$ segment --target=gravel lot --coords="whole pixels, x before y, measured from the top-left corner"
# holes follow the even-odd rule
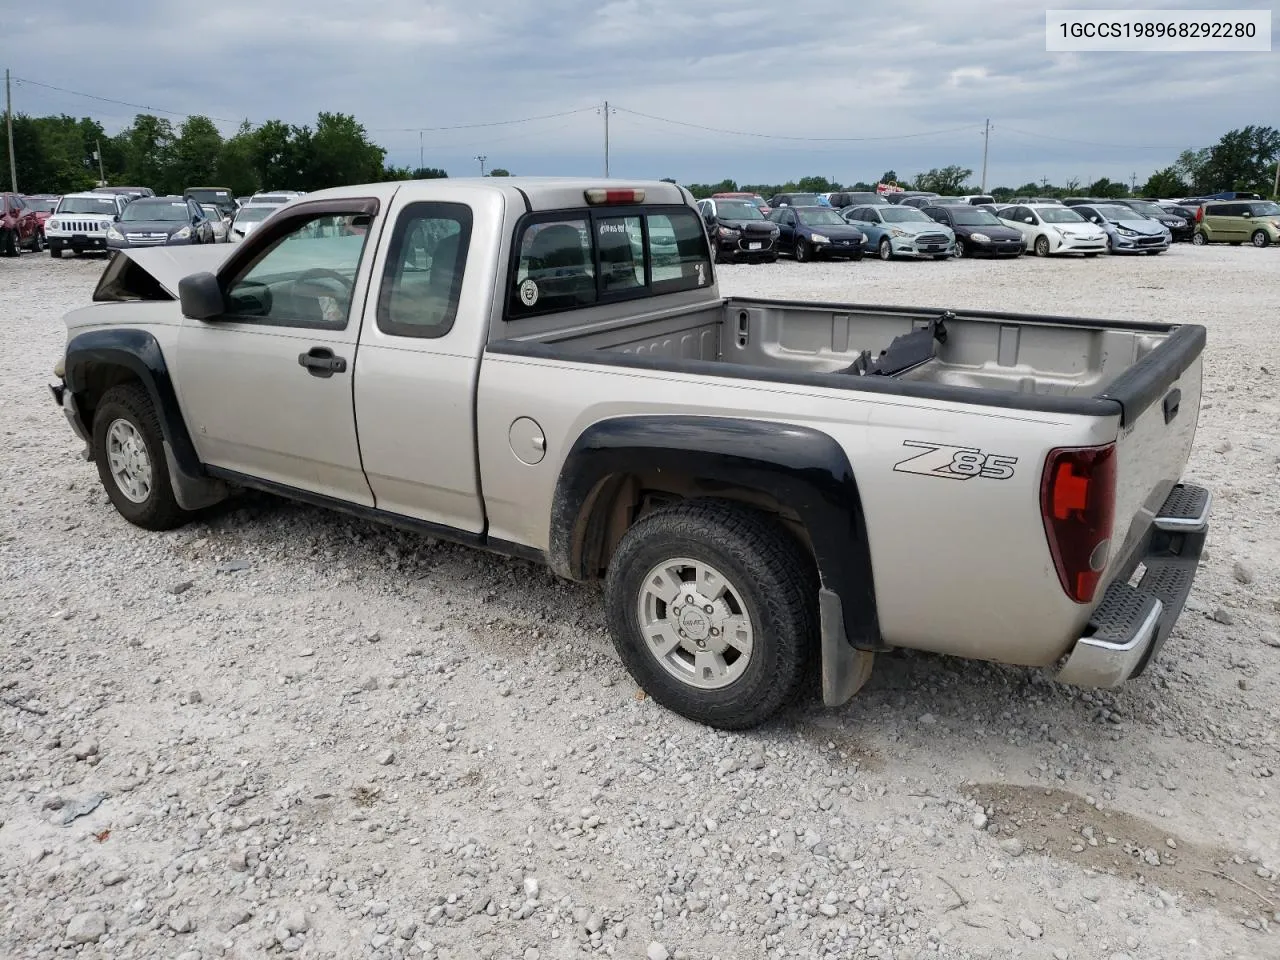
[[[88,300],[103,263],[32,256],[0,261],[3,341],[0,539],[0,956],[189,960],[262,956],[552,960],[596,953],[626,958],[1132,958],[1280,958],[1280,808],[1272,775],[1280,768],[1280,540],[1279,249],[1177,247],[1162,258],[722,267],[724,292],[1205,322],[1209,328],[1207,395],[1189,476],[1216,493],[1213,534],[1190,606],[1159,662],[1123,691],[1091,693],[1057,685],[1038,672],[918,655],[881,656],[869,687],[838,712],[811,705],[761,732],[728,736],[687,723],[639,696],[609,647],[596,589],[560,583],[544,570],[263,497],[244,498],[202,523],[164,536],[140,532],[116,516],[44,386],[64,340],[61,313]]]

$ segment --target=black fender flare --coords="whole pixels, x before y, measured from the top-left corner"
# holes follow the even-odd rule
[[[573,550],[588,502],[604,480],[613,475],[668,470],[702,480],[713,497],[715,484],[765,493],[798,513],[812,544],[821,582],[819,597],[823,639],[824,700],[839,703],[854,693],[855,650],[875,651],[887,649],[880,632],[868,535],[856,479],[846,453],[830,435],[811,428],[776,422],[725,417],[672,415],[668,416],[627,416],[600,421],[586,428],[574,443],[562,467],[553,500],[548,556],[552,570],[573,580],[589,576]]]
[[[208,477],[201,463],[182,415],[168,367],[160,346],[154,335],[146,331],[126,328],[88,330],[73,336],[67,344],[64,363],[64,383],[73,396],[79,397],[89,386],[90,372],[94,366],[118,366],[131,371],[149,393],[160,422],[168,465],[176,497],[184,508],[195,509],[225,498],[227,492],[224,482]],[[92,436],[92,423],[82,424]]]

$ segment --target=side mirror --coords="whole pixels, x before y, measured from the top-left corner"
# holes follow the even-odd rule
[[[1246,219],[1250,219],[1252,218],[1252,214],[1250,212],[1246,212],[1242,214],[1242,217]]]
[[[1032,224],[1035,222],[1033,217],[1027,217],[1023,219],[1025,223]]]
[[[225,313],[225,301],[216,277],[212,273],[202,272],[182,278],[179,282],[179,298],[183,316],[194,320],[209,320]]]
[[[113,222],[119,222],[120,220],[120,216],[119,214],[115,214],[112,218]]]

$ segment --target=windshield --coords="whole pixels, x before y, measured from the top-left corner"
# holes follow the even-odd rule
[[[245,207],[240,209],[235,216],[235,222],[239,223],[250,222],[259,222],[265,219],[275,209],[275,207]]]
[[[745,201],[730,201],[723,200],[717,201],[716,208],[718,215],[722,218],[730,220],[764,220],[764,216],[755,204]]]
[[[136,200],[129,204],[121,215],[121,221],[186,221],[189,216],[188,205],[183,201],[153,200]]]
[[[1253,216],[1273,216],[1280,215],[1280,204],[1273,202],[1250,203],[1250,210]]]
[[[899,206],[890,206],[879,211],[884,221],[891,223],[920,222],[934,222],[918,208]]]
[[[1129,208],[1143,216],[1153,218],[1168,217],[1168,213],[1156,204],[1151,202],[1141,201],[1132,201]]]
[[[207,204],[228,205],[233,202],[230,192],[225,190],[203,189],[193,189],[188,192],[189,197],[203,206]]]
[[[95,214],[113,216],[117,213],[117,203],[115,199],[107,196],[101,197],[66,197],[61,200],[57,208],[57,214]]]
[[[1117,205],[1100,205],[1093,208],[1100,216],[1109,221],[1115,221],[1136,220],[1140,219],[1140,215],[1129,208]]]
[[[975,207],[971,209],[953,209],[949,211],[955,224],[969,226],[1000,225],[1000,220],[992,213],[984,209]]]
[[[27,207],[36,212],[52,213],[58,201],[51,199],[24,197],[24,201]]]
[[[844,225],[848,223],[833,209],[819,209],[809,210],[797,211],[797,217],[801,223],[812,226],[829,225]]]
[[[782,201],[792,206],[814,206],[818,205],[819,201],[817,194],[790,194],[781,196]]]
[[[1039,208],[1035,211],[1045,223],[1070,223],[1085,222],[1083,217],[1070,208],[1064,207],[1046,207]]]

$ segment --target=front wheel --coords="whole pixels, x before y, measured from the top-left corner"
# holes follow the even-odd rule
[[[767,264],[772,264],[777,263],[778,257],[776,254],[765,258],[763,262]]]
[[[1198,231],[1193,234],[1191,241],[1193,245],[1200,246],[1206,245],[1208,242],[1206,235]]]
[[[175,528],[190,520],[191,514],[179,506],[172,490],[163,447],[163,439],[158,416],[150,396],[141,385],[134,383],[116,386],[107,391],[98,403],[93,422],[93,451],[101,482],[111,502],[124,518],[135,525],[149,530],[161,531]]]
[[[850,259],[855,262],[863,260],[865,255],[863,250],[858,250],[858,251],[850,255]]]
[[[963,259],[966,255],[964,243],[958,240],[957,240],[954,248],[953,255],[958,259]]]
[[[818,631],[816,604],[818,581],[812,560],[782,525],[743,505],[713,500],[690,500],[648,515],[627,531],[609,565],[605,586],[610,634],[620,657],[637,683],[661,705],[692,720],[722,729],[747,729],[765,722],[794,700],[811,671]]]
[[[19,248],[15,231],[11,230],[7,230],[0,233],[0,256],[9,257],[14,257],[19,255]]]
[[[1048,257],[1050,252],[1049,240],[1046,236],[1042,235],[1035,240],[1034,247],[1035,254],[1040,257]]]
[[[1264,230],[1257,230],[1252,234],[1251,239],[1252,244],[1256,247],[1261,248],[1268,246],[1271,241],[1269,236]]]
[[[889,261],[892,257],[892,247],[890,239],[884,236],[879,243],[878,248],[878,256],[883,261]]]
[[[32,251],[36,253],[43,253],[45,246],[44,234],[38,231],[33,237],[31,245]]]
[[[49,251],[50,257],[56,259],[60,259],[64,250],[60,248],[49,247]]]
[[[794,245],[794,255],[797,262],[809,262],[812,258],[812,256],[808,242],[802,238],[796,238]]]

